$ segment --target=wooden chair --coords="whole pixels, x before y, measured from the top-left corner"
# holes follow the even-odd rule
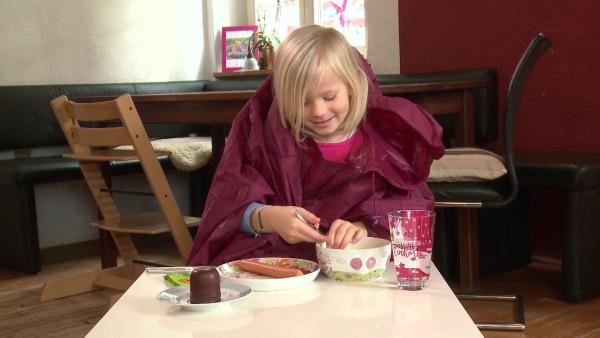
[[[46,282],[42,295],[42,301],[91,291],[100,287],[125,291],[144,269],[133,261],[138,257],[138,252],[130,234],[156,235],[170,232],[181,257],[185,262],[191,249],[192,239],[188,227],[199,225],[200,218],[183,217],[157,157],[168,153],[154,151],[130,95],[124,94],[113,100],[94,103],[78,103],[70,101],[64,95],[54,99],[50,104],[64,133],[72,152],[64,155],[78,161],[85,180],[93,196],[102,219],[91,224],[110,233],[116,245],[117,250],[125,264],[114,268],[100,270]],[[103,166],[110,165],[110,161],[127,161],[139,160],[152,191],[151,193],[129,192],[135,194],[144,194],[154,196],[160,208],[160,212],[145,212],[128,215],[121,215],[112,195],[108,179],[103,173]],[[113,148],[124,145],[132,145],[134,150],[117,150]]]

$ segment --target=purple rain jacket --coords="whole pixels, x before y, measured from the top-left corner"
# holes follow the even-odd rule
[[[364,138],[363,147],[350,155],[347,162],[341,163],[324,160],[315,142],[309,138],[301,145],[297,144],[291,132],[281,125],[277,104],[271,89],[272,79],[268,77],[236,117],[226,141],[225,149],[212,182],[202,217],[187,264],[192,265],[217,265],[238,259],[254,257],[292,257],[316,260],[315,243],[289,244],[276,234],[264,234],[258,237],[242,232],[239,228],[245,209],[253,201],[271,205],[293,205],[303,207],[329,223],[336,219],[364,222],[370,237],[390,238],[386,213],[403,208],[433,210],[434,198],[426,183],[432,161],[443,156],[442,129],[429,113],[406,99],[385,96],[381,93],[370,66],[364,60],[363,65],[369,79],[369,89],[366,118],[360,125]],[[321,229],[328,230],[328,225],[322,222]]]

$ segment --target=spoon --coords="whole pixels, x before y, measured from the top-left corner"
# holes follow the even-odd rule
[[[194,267],[150,267],[145,269],[146,273],[150,274],[157,273],[178,273],[191,272],[196,268]]]
[[[294,210],[295,216],[301,221],[312,228],[320,233],[319,228],[315,226],[315,225],[308,222],[300,212],[297,211],[299,210]]]
[[[297,210],[294,211],[296,217],[305,224],[309,226],[321,234],[324,235],[318,227],[313,224],[309,223],[299,211]],[[331,244],[329,242],[325,242],[326,247],[328,248],[332,248]]]
[[[164,267],[150,267],[146,268],[145,272],[149,274],[168,273],[183,273],[190,272],[190,273],[194,270],[198,268],[216,268],[216,266],[166,266]]]

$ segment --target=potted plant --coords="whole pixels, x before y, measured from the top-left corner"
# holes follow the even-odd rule
[[[280,42],[276,35],[272,34],[267,34],[266,29],[265,17],[263,14],[262,20],[259,15],[258,22],[258,29],[256,33],[256,47],[259,51],[260,57],[258,63],[261,70],[268,70],[272,69],[273,62],[274,50],[278,45],[279,47]]]

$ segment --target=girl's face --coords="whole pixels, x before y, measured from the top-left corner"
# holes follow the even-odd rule
[[[340,125],[345,119],[349,110],[349,95],[347,87],[341,78],[327,67],[322,76],[318,87],[309,89],[306,95],[304,106],[303,116],[304,128],[309,129],[315,136],[315,141],[322,143],[332,143],[344,141],[347,137],[346,133],[343,133],[338,130]]]

